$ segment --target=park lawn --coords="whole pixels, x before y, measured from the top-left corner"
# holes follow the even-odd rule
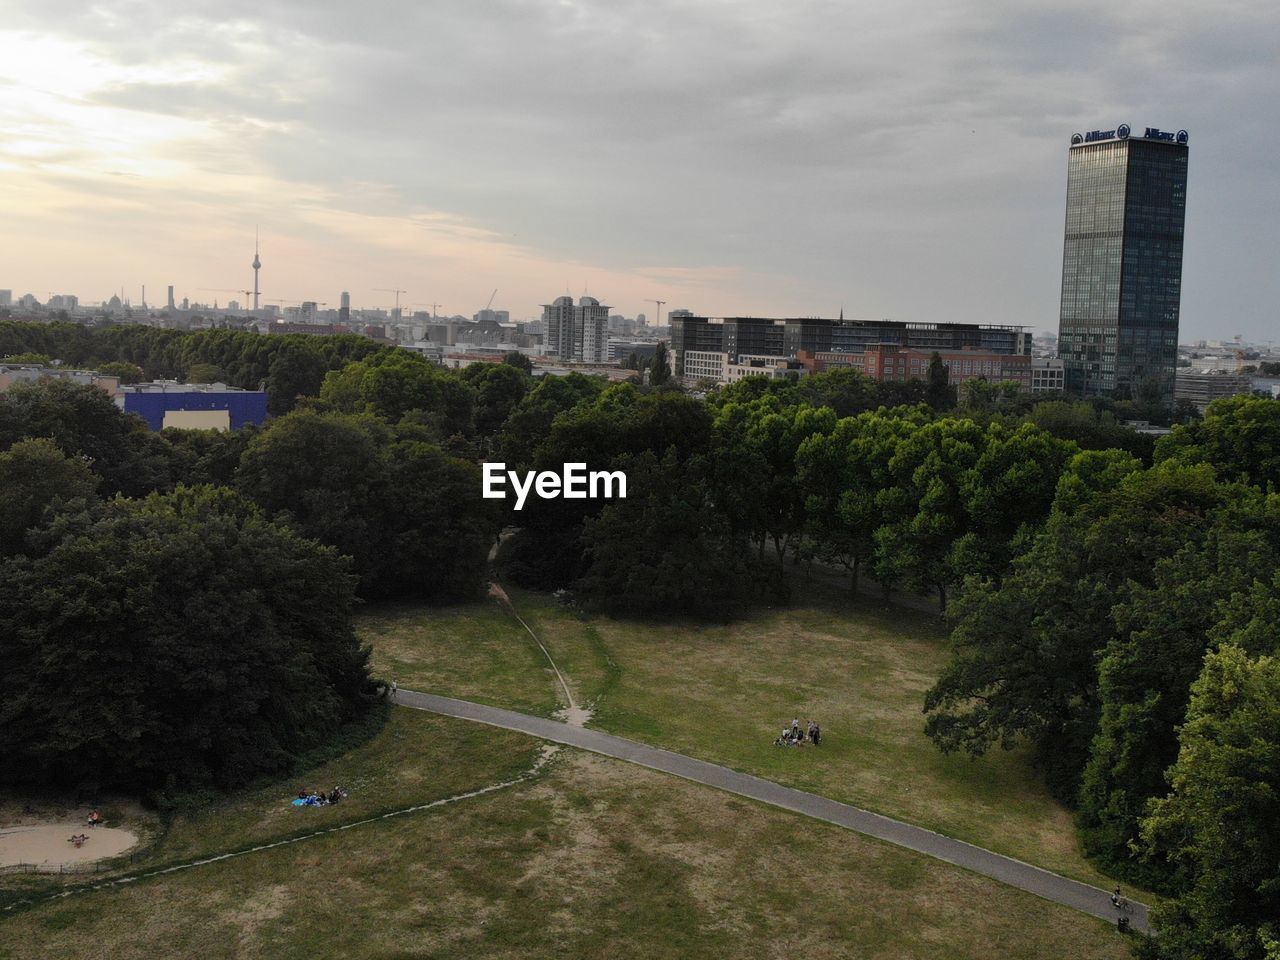
[[[1113,885],[1082,855],[1070,812],[1050,796],[1024,750],[994,749],[982,759],[942,754],[923,734],[922,698],[948,659],[944,626],[936,616],[862,597],[852,602],[845,591],[818,582],[789,608],[759,608],[726,627],[677,621],[644,623],[598,616],[583,618],[546,595],[513,589],[512,600],[595,711],[592,727],[728,766],[911,822],[1089,883]],[[516,709],[554,690],[554,676],[540,667],[527,671],[518,691],[511,675],[537,646],[517,644],[500,621],[477,653],[454,654],[468,643],[478,621],[490,622],[503,612],[495,605],[480,616],[461,606],[444,613],[406,606],[381,615],[361,636],[375,645],[375,660],[414,657],[425,666],[404,685],[471,699]],[[819,720],[825,734],[821,748],[775,748],[772,741],[792,718]],[[504,654],[511,672],[492,667],[490,658]]]
[[[50,957],[148,960],[159,955],[225,958],[401,957],[406,958],[688,958],[931,958],[1115,958],[1127,956],[1126,941],[1102,922],[940,862],[839,829],[618,761],[565,750],[540,779],[453,805],[33,908],[0,923],[0,956],[9,960]]]
[[[369,740],[344,754],[285,779],[268,782],[228,794],[211,795],[208,806],[171,815],[166,821],[151,814],[142,842],[131,853],[110,863],[111,869],[94,875],[0,874],[0,889],[30,895],[129,873],[233,851],[447,797],[519,776],[532,767],[542,745],[526,736],[414,710],[392,709],[385,725]],[[337,784],[350,793],[345,802],[325,807],[294,807],[291,802],[300,789],[330,791]]]
[[[466,792],[486,784],[516,778],[532,767],[541,746],[529,737],[415,710],[392,709],[385,727],[368,742],[343,755],[286,779],[227,796],[206,808],[174,817],[162,840],[149,853],[150,861],[181,861],[327,827]],[[349,792],[347,799],[334,806],[294,807],[291,802],[300,790],[330,791],[337,784]]]
[[[553,671],[538,647],[514,618],[493,598],[471,603],[438,607],[396,603],[369,605],[356,616],[356,628],[363,642],[373,645],[372,670],[375,676],[408,689],[438,693],[549,717],[559,704]]]
[[[1025,751],[995,749],[978,760],[961,754],[943,755],[923,733],[922,699],[948,659],[944,629],[938,617],[862,598],[852,607],[843,595],[818,587],[812,590],[800,607],[768,609],[726,627],[684,623],[652,625],[599,618],[593,622],[621,670],[621,679],[600,704],[593,724],[607,731],[722,764],[923,826],[1086,882],[1107,886],[1112,882],[1084,858],[1070,812],[1049,794]],[[824,736],[820,747],[779,748],[772,742],[793,718],[818,720]]]
[[[360,613],[355,623],[362,641],[373,645],[373,674],[408,689],[447,695],[549,717],[566,704],[554,672],[536,643],[499,600],[490,598],[470,604],[435,608],[405,604],[374,604]],[[517,612],[536,633],[564,676],[577,705],[595,701],[616,680],[617,669],[612,665],[595,626],[545,593],[512,589],[509,594]]]

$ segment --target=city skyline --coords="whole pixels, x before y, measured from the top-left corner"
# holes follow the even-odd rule
[[[407,7],[382,23],[345,9],[203,5],[52,5],[11,14],[0,34],[0,208],[6,212],[0,255],[13,294],[77,293],[84,303],[147,287],[157,304],[169,284],[188,297],[203,288],[252,288],[253,225],[261,225],[262,299],[331,300],[348,289],[359,306],[388,306],[363,292],[407,287],[406,310],[438,301],[443,312],[470,315],[499,286],[498,306],[531,317],[554,291],[600,295],[626,315],[652,311],[650,298],[715,315],[864,316],[920,322],[986,322],[1057,328],[1062,254],[1062,167],[1070,134],[1127,123],[1191,129],[1196,145],[1187,215],[1181,338],[1265,340],[1275,325],[1280,208],[1268,175],[1278,132],[1258,122],[1279,86],[1272,60],[1280,16],[1266,4],[1241,4],[1227,20],[1191,6],[1060,4],[1033,12],[973,4],[946,10],[749,6],[514,4],[502,16],[459,6]],[[601,53],[591,78],[544,70],[544,51],[563,44]],[[430,56],[421,56],[414,35],[432,35]],[[565,136],[582,139],[581,149],[560,149]]]

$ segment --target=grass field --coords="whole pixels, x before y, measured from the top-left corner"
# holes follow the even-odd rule
[[[577,698],[596,701],[594,726],[891,815],[1091,883],[1107,886],[1109,882],[1081,854],[1069,812],[1047,793],[1024,752],[996,750],[977,761],[962,755],[943,756],[923,734],[922,698],[948,656],[939,618],[860,597],[854,606],[841,590],[815,585],[793,607],[761,610],[727,627],[682,623],[642,624],[601,617],[581,618],[548,596],[513,589],[511,598],[574,684]],[[493,600],[477,605],[429,612],[403,607],[368,614],[361,632],[374,644],[377,668],[395,671],[401,685],[549,715],[554,708],[555,680],[538,649]],[[818,719],[825,733],[822,748],[780,749],[771,742],[793,717]]]
[[[438,799],[518,775],[531,766],[540,749],[534,741],[516,734],[465,724],[416,711],[392,710],[386,725],[372,740],[339,757],[289,778],[220,797],[208,807],[170,817],[166,822],[133,806],[104,806],[109,824],[118,818],[144,839],[132,855],[113,863],[115,869],[89,877],[77,875],[0,874],[0,891],[38,893],[226,852],[368,817],[380,813]],[[290,803],[300,789],[330,790],[337,784],[349,791],[347,800],[334,806],[297,808]],[[1,822],[17,822],[9,803],[10,818]],[[0,804],[0,819],[7,808]]]
[[[568,750],[535,781],[444,807],[121,887],[95,891],[33,908],[0,922],[0,958],[151,960],[156,957],[249,958],[377,957],[382,958],[633,958],[844,957],[877,958],[1122,958],[1126,943],[1105,924],[952,867],[824,825],[625,764]],[[476,785],[532,747],[488,729],[500,758],[466,751],[448,760],[458,781]],[[411,766],[400,786],[437,784],[443,757],[427,745],[416,758],[389,744],[385,764],[374,761],[384,745],[382,736],[367,748],[372,768]],[[412,716],[400,732],[424,722],[448,740],[464,737],[465,722]],[[236,819],[246,833],[260,834],[271,811],[261,806]]]

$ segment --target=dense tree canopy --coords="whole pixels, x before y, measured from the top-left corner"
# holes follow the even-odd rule
[[[1158,955],[1169,960],[1196,960],[1205,956],[1233,960],[1270,960],[1280,939],[1280,659],[1273,655],[1252,658],[1238,646],[1228,644],[1208,656],[1193,687],[1177,759],[1169,772],[1170,793],[1154,801],[1142,829],[1148,851],[1177,865],[1186,886],[1181,894],[1155,912],[1161,936],[1154,946]]]
[[[0,659],[0,774],[6,782],[159,790],[231,785],[286,768],[299,752],[322,739],[363,707],[367,693],[367,651],[360,649],[349,623],[355,582],[346,559],[267,520],[251,504],[222,489],[184,488],[172,494],[111,501],[91,509],[61,515],[39,535],[41,549],[0,561]]]

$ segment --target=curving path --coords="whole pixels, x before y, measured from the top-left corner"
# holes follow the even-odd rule
[[[476,703],[401,689],[395,701],[400,705],[500,727],[644,766],[847,828],[870,837],[939,859],[1113,923],[1117,917],[1108,892],[994,852],[865,810],[723,767],[598,731]],[[1147,907],[1134,901],[1130,918],[1133,930],[1149,931]]]

